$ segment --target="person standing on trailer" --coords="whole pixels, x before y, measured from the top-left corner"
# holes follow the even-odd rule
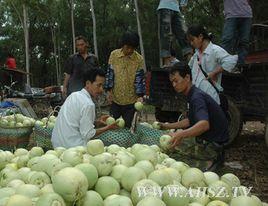
[[[225,21],[223,29],[221,46],[227,51],[232,54],[233,53],[238,53],[238,65],[245,64],[245,59],[248,53],[249,44],[251,27],[252,23],[252,9],[249,3],[249,0],[224,0],[224,11]]]
[[[192,49],[187,41],[186,34],[186,28],[183,16],[182,17],[180,6],[182,9],[186,7],[188,0],[160,0],[157,10],[158,14],[158,20],[159,40],[160,52],[161,66],[168,65],[168,60],[171,56],[170,50],[172,47],[171,43],[171,38],[173,35],[178,42],[182,50],[182,54],[185,58],[185,59],[189,60],[192,54]]]

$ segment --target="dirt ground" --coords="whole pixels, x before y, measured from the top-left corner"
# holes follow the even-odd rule
[[[253,187],[252,192],[256,195],[263,201],[268,202],[268,149],[265,144],[264,135],[264,125],[259,122],[248,122],[244,125],[240,136],[239,136],[231,147],[227,149],[226,153],[226,157],[225,166],[217,173],[222,174],[228,172],[232,172],[240,178],[242,185],[249,187]],[[239,169],[235,167],[241,167]]]
[[[264,134],[264,124],[257,122],[247,122],[243,127],[242,131],[240,135],[235,141],[226,151],[226,158],[224,167],[216,172],[220,175],[231,172],[239,177],[241,184],[247,187],[252,187],[252,193],[259,197],[263,202],[268,202],[268,149],[265,143]],[[142,116],[142,121],[146,121],[151,122],[155,121],[154,115],[150,114],[146,114]]]

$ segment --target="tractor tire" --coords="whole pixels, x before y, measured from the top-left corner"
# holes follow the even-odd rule
[[[241,114],[240,110],[231,98],[228,98],[228,117],[227,117],[229,124],[229,140],[227,144],[225,145],[229,145],[234,142],[235,138],[239,135],[242,129],[243,123],[242,115]]]
[[[266,145],[268,148],[268,121],[266,122],[265,131],[265,139]]]

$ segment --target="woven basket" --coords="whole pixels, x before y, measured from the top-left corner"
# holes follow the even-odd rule
[[[110,130],[102,134],[97,136],[98,139],[102,140],[105,146],[108,146],[112,144],[116,144],[122,147],[126,147],[124,148],[130,147],[139,141],[139,139],[137,135],[136,134],[132,134],[129,129],[125,128],[122,129]]]
[[[33,126],[12,127],[10,127],[0,126],[0,149],[5,150],[13,151],[17,149],[18,148],[25,148],[28,146],[29,142],[30,136],[33,130]],[[9,111],[10,113],[10,111],[14,114],[20,111],[19,108],[15,107],[8,107],[3,110],[0,117],[0,121],[4,114],[5,114]],[[16,122],[16,117],[15,120]]]
[[[33,127],[31,126],[29,127],[20,127],[12,128],[4,127],[0,127],[0,149],[5,150],[13,151],[17,149],[15,148],[25,148],[28,146],[29,142],[30,136],[32,132]]]
[[[52,143],[51,140],[53,128],[49,128],[47,127],[48,125],[46,123],[45,127],[44,127],[37,125],[34,126],[34,139],[35,141],[37,146],[42,147],[44,150],[48,150],[53,149]],[[55,107],[53,111],[48,115],[48,119],[53,115],[56,113],[58,113],[60,107],[58,106],[56,107]]]

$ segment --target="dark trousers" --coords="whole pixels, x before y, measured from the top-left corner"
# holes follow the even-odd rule
[[[222,162],[223,164],[225,157],[225,144],[228,142],[223,143],[219,143],[211,141],[203,140],[205,139],[201,137],[197,137],[196,140],[196,141],[198,144],[202,144],[205,146],[203,147],[208,147],[208,146],[213,149],[216,153],[217,155],[215,160],[214,158],[214,162]]]
[[[222,46],[227,52],[232,53],[238,53],[238,63],[242,63],[243,64],[248,53],[249,44],[252,19],[250,18],[230,18],[225,20],[222,36]]]
[[[116,119],[120,117],[121,115],[125,122],[125,126],[129,128],[131,127],[131,125],[134,115],[135,111],[134,104],[122,105],[117,104],[114,102],[113,101],[111,107],[110,111],[110,115]]]
[[[213,142],[212,143],[214,149],[217,153],[217,157],[215,161],[218,162],[219,162],[223,163],[225,158],[225,154],[224,145],[222,144],[220,144]]]
[[[160,45],[160,56],[161,58],[165,57],[170,56],[171,43],[171,37],[174,36],[178,42],[182,50],[182,55],[186,55],[192,51],[191,47],[187,41],[185,28],[184,21],[180,13],[178,12],[167,9],[160,9],[158,12],[158,17]]]

